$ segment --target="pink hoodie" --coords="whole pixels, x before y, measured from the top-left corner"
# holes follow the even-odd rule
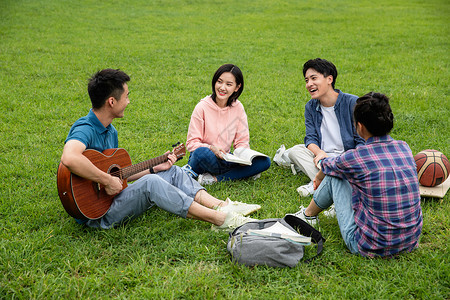
[[[212,99],[210,95],[200,100],[196,106],[192,114],[187,136],[186,148],[190,153],[200,147],[208,147],[212,144],[228,153],[233,143],[234,149],[241,148],[249,148],[249,132],[247,118],[244,108],[241,102],[237,100],[230,106],[221,109]]]

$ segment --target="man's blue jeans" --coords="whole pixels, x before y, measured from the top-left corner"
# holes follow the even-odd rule
[[[252,166],[247,166],[225,161],[217,158],[213,152],[208,147],[200,147],[190,153],[188,164],[191,166],[192,170],[198,174],[209,173],[216,176],[217,181],[226,181],[247,178],[253,176],[266,170],[270,167],[271,161],[269,157],[255,157],[252,161]]]
[[[355,254],[359,253],[356,240],[355,239],[355,232],[357,228],[354,218],[354,212],[352,208],[352,189],[348,181],[335,177],[329,176],[325,176],[321,183],[315,192],[313,198],[314,202],[319,208],[324,209],[329,208],[334,202],[336,213],[336,215],[340,229],[341,234],[347,246],[351,252]]]
[[[175,214],[181,217],[186,218],[189,209],[198,191],[204,189],[197,181],[193,179],[177,166],[172,166],[170,169],[156,174],[149,174],[132,183],[115,197],[113,202],[107,213],[99,219],[86,221],[86,225],[90,227],[99,227],[105,229],[112,228],[126,221],[134,218],[142,214],[155,205],[167,211]]]

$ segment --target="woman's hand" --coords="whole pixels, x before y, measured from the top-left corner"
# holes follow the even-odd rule
[[[222,159],[223,161],[222,153],[226,153],[221,149],[220,149],[213,145],[212,146],[211,144],[210,149],[215,155],[218,159]]]

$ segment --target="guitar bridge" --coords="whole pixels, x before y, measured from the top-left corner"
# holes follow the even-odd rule
[[[97,196],[98,199],[100,195],[101,186],[100,183],[94,182],[92,182],[94,191],[96,192]]]

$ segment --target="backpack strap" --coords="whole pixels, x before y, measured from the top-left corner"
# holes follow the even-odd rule
[[[324,239],[321,239],[317,244],[317,251],[316,255],[303,261],[304,263],[308,263],[315,259],[322,253],[323,249],[323,247]]]
[[[305,263],[308,263],[318,257],[322,253],[325,240],[319,231],[303,220],[293,215],[286,215],[284,218],[285,222],[289,224],[293,228],[305,236],[311,237],[313,243],[317,244],[317,251],[316,255],[308,259],[304,260]]]

